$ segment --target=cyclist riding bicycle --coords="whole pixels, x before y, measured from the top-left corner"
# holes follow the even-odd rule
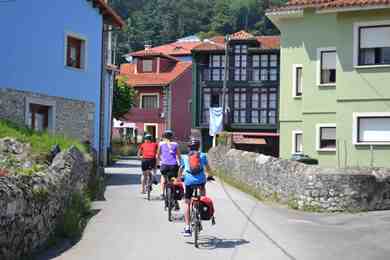
[[[200,142],[197,138],[192,138],[188,146],[189,150],[189,155],[181,155],[181,160],[180,177],[184,177],[185,191],[185,210],[184,214],[185,220],[184,236],[187,237],[191,236],[190,221],[190,207],[191,199],[193,195],[195,190],[195,186],[201,186],[200,191],[202,196],[206,195],[206,190],[205,185],[207,180],[212,180],[214,179],[211,174],[211,170],[209,166],[206,154],[199,151],[200,147]],[[206,176],[205,169],[207,173],[207,178]]]
[[[163,135],[163,140],[159,143],[157,153],[157,161],[160,165],[161,177],[161,198],[164,198],[164,192],[166,183],[165,182],[166,179],[169,180],[172,178],[177,178],[179,169],[180,158],[180,154],[179,147],[177,143],[172,141],[173,139],[173,131],[169,130],[166,130]]]
[[[145,194],[145,179],[147,179],[147,174],[149,174],[153,179],[152,170],[154,174],[154,172],[156,167],[156,156],[158,147],[157,143],[153,142],[152,139],[153,139],[152,135],[151,135],[147,133],[144,137],[144,143],[141,144],[138,151],[138,156],[140,157],[142,161],[141,166],[143,174],[142,173],[141,180],[141,193]]]

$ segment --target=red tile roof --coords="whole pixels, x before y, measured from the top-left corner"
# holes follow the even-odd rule
[[[247,32],[242,30],[242,31],[237,32],[232,34],[231,37],[232,40],[251,40],[255,39],[254,35],[251,34]]]
[[[120,68],[120,76],[124,76],[128,78],[127,83],[131,86],[135,87],[150,86],[165,86],[170,84],[174,81],[189,69],[192,67],[191,62],[183,62],[181,61],[176,63],[176,65],[169,72],[151,73],[135,73],[135,68],[136,64],[122,64]]]
[[[358,7],[365,8],[363,7],[379,6],[388,5],[390,4],[390,0],[290,0],[289,2],[282,6],[269,9],[267,13],[281,11],[295,10],[299,10],[310,7],[320,9],[332,9],[343,8]]]
[[[231,40],[256,40],[260,45],[262,49],[280,49],[280,36],[255,36],[251,34],[244,31],[241,31],[231,35]],[[201,44],[194,48],[193,51],[197,52],[210,51],[224,51],[225,47],[224,45],[225,41],[225,36],[215,36],[205,41]]]
[[[125,23],[123,20],[104,0],[86,0],[88,1],[92,1],[92,3],[93,7],[97,7],[101,13],[104,19],[110,23],[111,25],[122,28],[124,25],[125,27]]]
[[[151,49],[147,49],[149,50],[145,50],[139,51],[135,53],[131,54],[131,56],[139,58],[154,57],[163,57],[171,60],[180,61],[180,60],[175,57],[172,56],[164,53],[155,51]]]
[[[159,46],[154,47],[150,49],[152,51],[166,54],[172,56],[182,56],[191,55],[191,50],[201,44],[201,42],[173,42],[175,43],[171,43]],[[139,54],[144,52],[145,50],[129,53],[130,56],[134,56],[139,55]]]

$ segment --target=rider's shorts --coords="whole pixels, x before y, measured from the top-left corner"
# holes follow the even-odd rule
[[[146,171],[155,169],[156,167],[156,159],[143,159],[141,165],[142,171]]]
[[[185,193],[184,198],[189,200],[190,199],[191,199],[194,193],[195,189],[196,186],[201,186],[203,190],[205,188],[205,184],[201,184],[201,185],[195,185],[185,186]]]
[[[169,178],[167,179],[173,178],[177,178],[178,176],[179,166],[177,165],[161,165],[160,168],[161,173],[163,176]]]

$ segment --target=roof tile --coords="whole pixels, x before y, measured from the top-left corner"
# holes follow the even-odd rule
[[[135,73],[135,64],[122,64],[120,68],[120,76],[124,76],[127,77],[127,81],[128,85],[135,87],[150,86],[165,86],[170,84],[186,71],[191,68],[191,62],[177,62],[175,66],[168,72],[152,73]]]

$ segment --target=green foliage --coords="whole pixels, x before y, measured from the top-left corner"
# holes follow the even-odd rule
[[[39,172],[40,172],[45,169],[45,166],[44,166],[40,164],[33,164],[32,167],[28,168],[24,168],[18,169],[18,174],[26,176],[31,176]]]
[[[19,126],[15,124],[8,121],[0,120],[0,138],[9,137],[14,138],[19,141],[25,143],[30,143],[32,150],[33,154],[37,155],[42,154],[47,154],[55,144],[58,144],[61,148],[63,150],[70,148],[72,146],[76,146],[80,151],[85,152],[87,151],[85,146],[78,141],[61,135],[52,135],[46,132],[37,132],[27,128]]]
[[[124,156],[136,156],[138,152],[138,146],[135,144],[127,144],[117,143],[113,143],[112,146],[112,153],[115,157],[115,155]]]
[[[91,214],[91,202],[89,198],[85,194],[81,193],[74,193],[71,198],[69,204],[64,213],[63,220],[61,224],[57,228],[57,234],[65,238],[76,239],[81,236],[85,226],[88,219]]]
[[[46,201],[48,199],[49,195],[49,191],[44,187],[34,187],[32,191],[33,197],[36,200],[42,201]]]
[[[112,112],[114,118],[120,118],[130,110],[134,103],[136,92],[133,88],[127,85],[126,80],[128,80],[124,77],[120,77],[116,82],[113,92],[113,108]]]
[[[279,32],[274,25],[265,17],[264,13],[267,8],[284,3],[287,0],[273,0],[269,1],[261,0],[153,0],[112,0],[111,5],[127,20],[127,25],[125,29],[117,34],[119,51],[118,56],[121,57],[131,51],[143,49],[145,42],[152,43],[154,46],[174,41],[179,38],[196,34],[201,38],[208,38],[219,34],[223,35],[242,30],[246,30],[255,34],[274,34]]]

